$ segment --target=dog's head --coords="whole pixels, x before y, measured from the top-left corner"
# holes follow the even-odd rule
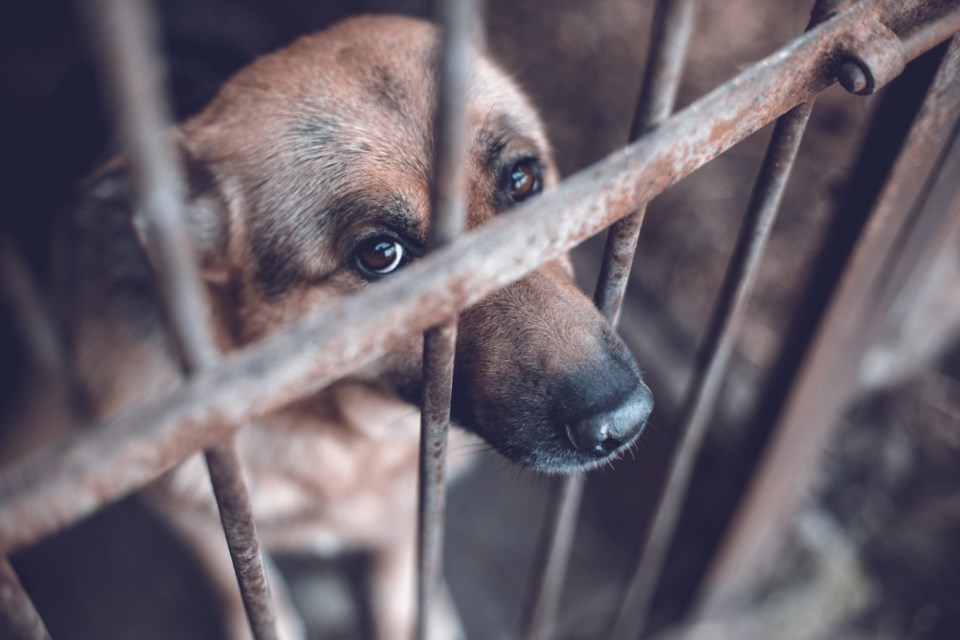
[[[405,18],[366,17],[353,19],[261,59],[232,78],[202,113],[180,127],[178,135],[192,184],[191,218],[204,255],[204,273],[220,297],[235,345],[247,344],[316,308],[331,304],[401,269],[424,253],[430,214],[434,115],[439,45],[435,27]],[[560,260],[546,265],[466,311],[460,318],[453,409],[456,422],[479,434],[510,459],[542,470],[566,471],[595,465],[625,449],[637,438],[652,407],[651,395],[622,342],[571,280],[570,263]],[[481,57],[475,65],[469,93],[469,146],[468,228],[476,227],[554,184],[556,173],[540,119],[517,87],[491,62]],[[422,339],[413,335],[407,343],[357,376],[386,385],[403,398],[418,402]]]

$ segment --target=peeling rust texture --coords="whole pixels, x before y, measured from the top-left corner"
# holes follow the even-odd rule
[[[445,246],[386,281],[375,284],[338,307],[307,317],[252,348],[223,357],[214,367],[200,371],[179,388],[102,423],[65,443],[57,443],[6,470],[0,478],[0,540],[6,552],[46,536],[153,480],[200,449],[210,446],[246,423],[314,393],[387,352],[400,339],[453,318],[461,310],[519,278],[617,220],[801,102],[807,101],[831,84],[838,43],[867,16],[888,6],[880,0],[864,0],[750,68],[654,129],[634,143],[570,178],[563,185]],[[915,9],[923,0],[905,0],[888,9],[892,18]]]
[[[150,27],[154,22],[143,0],[95,0],[88,3],[90,23],[99,44],[103,70],[117,110],[120,133],[127,146],[137,188],[138,210],[134,224],[151,267],[169,330],[178,349],[182,367],[188,375],[215,366],[219,356],[213,331],[211,311],[190,238],[182,221],[185,193],[172,137],[168,134],[169,112],[160,77],[159,58]],[[205,456],[225,535],[251,628],[257,640],[277,639],[276,623],[254,525],[252,509],[232,435],[226,433],[222,442],[210,446]]]
[[[941,152],[960,116],[960,37],[955,37],[946,55],[850,259],[799,372],[798,380],[791,390],[769,445],[709,574],[701,604],[701,612],[714,612],[740,602],[769,566],[788,517],[808,487],[819,455],[831,436],[839,414],[854,389],[860,363],[876,326],[874,309],[870,306],[871,295],[882,273],[896,257],[895,244],[905,220],[926,197],[941,166]]]
[[[425,332],[422,373],[423,379],[419,467],[417,544],[418,548],[416,638],[426,640],[429,636],[428,622],[443,574],[442,564],[445,509],[445,469],[450,417],[457,326],[455,317]],[[432,251],[453,242],[465,227],[468,174],[467,104],[471,66],[471,33],[478,25],[480,13],[477,0],[452,0],[438,5],[438,21],[442,26],[441,65],[434,131],[436,176],[433,183],[430,243]]]
[[[8,560],[0,557],[0,630],[5,629],[10,635],[10,640],[50,640],[50,635],[43,621],[23,587]]]

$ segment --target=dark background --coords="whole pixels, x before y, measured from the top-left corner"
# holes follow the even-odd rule
[[[794,524],[778,581],[757,604],[756,616],[770,626],[759,637],[959,637],[959,474],[960,362],[951,354],[893,390],[860,401],[846,417],[824,458],[815,489]],[[769,132],[764,130],[658,198],[649,209],[621,329],[651,374],[659,408],[635,456],[589,480],[561,616],[559,638],[600,638],[633,567],[651,485],[673,436],[671,417],[726,263]],[[816,250],[845,195],[844,186],[878,102],[910,105],[922,91],[923,68],[914,80],[865,100],[832,88],[819,99],[764,265],[727,388],[708,441],[655,612],[658,627],[678,618],[691,596],[763,434],[744,427],[759,387],[781,346],[784,328],[795,314]],[[0,7],[0,147],[4,204],[0,228],[15,239],[42,283],[46,272],[48,235],[53,211],[77,180],[111,154],[112,139],[74,2],[35,0]],[[215,606],[202,576],[157,519],[134,496],[12,559],[55,638],[216,638]],[[563,174],[571,174],[624,145],[645,56],[652,3],[623,0],[493,1],[487,3],[490,51],[529,92],[545,117]],[[490,455],[451,489],[446,563],[452,589],[471,638],[497,638],[517,635],[548,496],[555,480],[521,471]],[[423,16],[424,2],[271,0],[165,0],[157,4],[178,118],[196,112],[230,73],[257,56],[350,14],[385,10]],[[686,105],[801,33],[807,21],[810,1],[734,0],[702,4],[678,106]],[[364,629],[362,604],[355,602],[365,558],[354,556],[324,560],[288,557],[278,559],[314,636],[326,638],[359,637]],[[22,395],[23,356],[8,306],[0,317],[0,399],[8,410]],[[591,288],[602,244],[595,238],[575,253],[583,285]]]

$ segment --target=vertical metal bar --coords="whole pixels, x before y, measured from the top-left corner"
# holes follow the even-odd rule
[[[675,104],[696,13],[697,0],[657,0],[651,23],[651,41],[642,84],[629,134],[629,142],[633,141],[670,116]],[[559,605],[583,488],[583,480],[575,474],[563,479],[549,516],[544,546],[547,550],[537,570],[538,582],[526,626],[526,637],[531,639],[548,638],[552,633],[555,613]],[[613,326],[617,325],[646,209],[642,207],[613,224],[608,231],[604,256],[594,296],[595,305]]]
[[[546,520],[551,525],[546,534],[546,541],[541,547],[541,556],[538,560],[539,571],[539,586],[534,601],[527,612],[526,637],[532,640],[547,640],[554,637],[556,615],[574,540],[576,519],[581,500],[584,482],[582,474],[573,474],[561,482],[558,490],[552,497]]]
[[[778,120],[761,167],[733,255],[718,296],[703,344],[698,352],[695,368],[678,419],[681,441],[672,453],[667,480],[660,490],[653,521],[637,567],[613,630],[612,638],[637,638],[646,624],[650,606],[682,508],[693,469],[716,403],[743,320],[781,199],[813,106],[811,101],[794,108]]]
[[[16,316],[18,326],[30,356],[41,369],[47,383],[55,385],[47,390],[49,394],[61,392],[66,388],[60,385],[64,376],[62,355],[52,323],[25,261],[11,238],[2,235],[0,239],[0,293],[8,298]],[[0,630],[6,629],[13,640],[49,640],[50,635],[29,596],[24,589],[8,559],[0,555]],[[46,399],[55,403],[64,399]]]
[[[870,338],[871,319],[868,304],[872,284],[881,272],[901,226],[930,182],[921,178],[936,170],[939,150],[948,140],[960,116],[960,86],[955,82],[960,72],[960,38],[954,38],[878,199],[877,203],[831,298],[787,400],[773,436],[706,581],[699,608],[701,612],[713,612],[745,599],[773,556],[782,530],[806,489],[820,451],[836,423],[836,418],[855,387],[859,364]]]
[[[105,75],[117,107],[120,131],[129,151],[139,200],[135,220],[161,293],[162,305],[184,369],[188,374],[211,367],[219,359],[209,304],[190,239],[182,220],[186,192],[168,125],[170,120],[160,74],[161,61],[156,50],[148,7],[142,0],[88,0],[90,23],[99,43]],[[255,637],[259,640],[276,639],[277,633],[269,589],[256,536],[251,507],[233,438],[211,447],[205,455],[224,530],[244,605]]]
[[[4,625],[11,636],[11,640],[50,640],[51,636],[44,623],[24,589],[7,558],[3,557],[0,561],[0,624]]]
[[[431,193],[432,217],[430,232],[430,248],[435,249],[452,241],[463,229],[466,219],[467,158],[468,154],[467,118],[468,94],[471,65],[471,34],[478,26],[481,14],[476,0],[454,0],[439,3],[437,17],[442,29],[440,68],[434,128],[434,157],[435,175]],[[417,639],[426,640],[430,635],[430,613],[442,579],[442,562],[445,502],[445,467],[457,331],[456,318],[424,332],[419,486],[417,601]]]
[[[669,117],[674,108],[694,22],[698,0],[658,0],[654,8],[649,56],[646,64],[642,86],[628,140],[634,141]],[[610,226],[608,233],[604,256],[594,296],[597,307],[614,326],[618,323],[620,313],[646,210],[644,206]]]

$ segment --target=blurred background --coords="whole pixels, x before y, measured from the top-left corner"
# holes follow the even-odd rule
[[[905,378],[860,395],[822,454],[814,488],[793,520],[777,574],[748,613],[758,638],[960,638],[960,350],[953,346]],[[658,409],[634,457],[589,477],[557,633],[558,638],[602,638],[632,572],[652,490],[675,434],[672,421],[737,233],[769,134],[765,129],[657,198],[648,212],[620,328],[651,378]],[[653,628],[665,629],[683,617],[770,428],[749,419],[811,278],[813,257],[844,206],[848,179],[865,145],[864,136],[878,109],[912,113],[935,66],[935,54],[912,64],[912,74],[871,98],[857,98],[835,87],[820,97],[794,170],[720,405],[716,412],[654,610]],[[48,239],[53,212],[75,183],[115,150],[75,2],[35,0],[0,6],[0,153],[4,159],[2,231],[18,243],[41,282],[46,274]],[[55,638],[214,638],[222,634],[203,575],[156,517],[133,496],[63,533],[14,555],[13,562]],[[569,176],[625,144],[646,55],[652,2],[637,0],[530,0],[522,3],[487,1],[488,45],[495,59],[527,89],[547,122],[561,171]],[[557,479],[522,471],[491,454],[451,488],[446,549],[447,575],[470,638],[514,638],[529,597],[548,498]],[[196,112],[232,72],[258,56],[350,14],[385,11],[424,16],[427,3],[410,1],[168,0],[156,3],[178,119]],[[701,4],[678,107],[688,104],[802,33],[808,19],[811,0],[732,0]],[[361,593],[364,556],[328,558],[277,557],[314,638],[361,638],[368,628]],[[7,300],[0,307],[0,409],[8,413],[23,394],[24,354]],[[588,292],[594,284],[604,240],[595,237],[574,253],[581,283]],[[875,148],[877,155],[894,149],[900,134],[892,130]]]

